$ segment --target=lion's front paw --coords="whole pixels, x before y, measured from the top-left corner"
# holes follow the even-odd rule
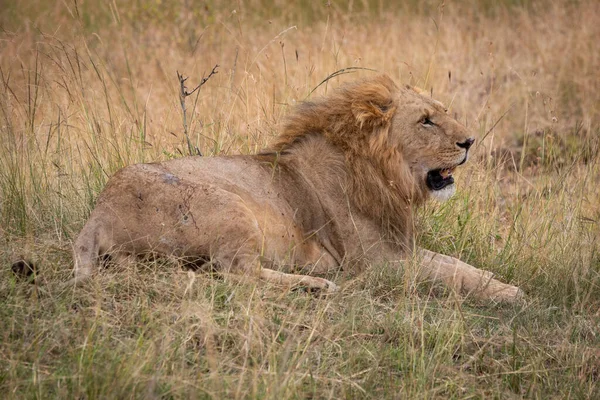
[[[311,277],[311,282],[307,285],[305,281],[302,286],[310,292],[314,293],[323,294],[333,294],[339,290],[339,286],[332,282],[328,280],[321,278]]]
[[[312,287],[317,289],[322,293],[330,294],[338,291],[339,290],[339,286],[332,282],[326,279],[322,278],[313,278],[316,282],[315,281],[315,285],[312,285]]]
[[[339,290],[339,286],[334,283],[330,281],[326,281],[327,283],[326,292],[329,293],[333,293],[338,291]]]
[[[497,281],[486,289],[483,297],[499,302],[512,303],[516,303],[525,300],[525,293],[521,289],[516,286],[505,284]]]

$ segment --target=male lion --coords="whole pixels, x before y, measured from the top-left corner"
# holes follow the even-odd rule
[[[222,270],[255,275],[272,282],[333,291],[338,287],[324,278],[283,272],[297,266],[307,273],[321,274],[371,263],[393,264],[410,257],[415,248],[413,241],[413,209],[430,197],[446,199],[455,191],[452,171],[467,160],[468,151],[474,140],[463,126],[449,116],[442,105],[409,87],[400,88],[386,75],[344,86],[323,99],[302,103],[291,114],[282,132],[270,149],[259,154],[211,157],[190,157],[158,163],[132,165],[121,170],[110,179],[74,246],[75,282],[79,282],[91,274],[101,255],[109,254],[117,260],[146,253],[171,254],[187,258],[209,259]],[[475,268],[454,258],[419,249],[416,255],[420,261],[419,277],[443,281],[460,293],[468,293],[479,298],[512,301],[520,295],[520,289],[492,279],[492,274]]]

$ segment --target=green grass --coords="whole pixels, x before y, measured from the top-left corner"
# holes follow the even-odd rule
[[[505,396],[593,398],[598,395],[598,320],[569,308],[531,301],[527,305],[514,307],[460,301],[442,294],[431,287],[406,285],[404,273],[376,266],[336,295],[324,299],[301,291],[289,292],[257,282],[229,282],[203,275],[193,276],[170,266],[143,266],[134,271],[105,271],[83,290],[48,294],[31,285],[18,284],[5,272],[2,304],[4,368],[0,380],[6,393],[18,397],[201,397],[295,398],[308,396],[325,397],[440,397],[451,398]]]
[[[271,8],[264,2],[183,4],[151,2],[135,4],[95,2],[57,3],[38,1],[25,8],[21,2],[9,2],[0,14],[0,393],[3,398],[537,398],[600,398],[600,191],[598,59],[593,44],[600,35],[600,7],[593,1],[447,2],[409,2],[397,9],[390,2],[302,3]],[[457,173],[459,193],[445,204],[431,203],[418,212],[419,244],[495,273],[499,279],[520,286],[528,297],[514,307],[458,298],[438,283],[416,282],[411,262],[398,269],[376,264],[359,273],[332,277],[343,289],[327,297],[237,277],[185,271],[175,259],[141,262],[133,267],[107,265],[82,288],[61,291],[57,288],[72,272],[71,245],[109,177],[123,165],[180,157],[187,152],[179,103],[176,70],[188,77],[190,89],[218,63],[220,72],[187,101],[190,141],[207,156],[256,152],[276,135],[287,112],[333,71],[354,65],[388,72],[397,82],[420,85],[451,106],[451,112],[473,129],[478,138],[472,160]],[[19,258],[32,259],[39,268],[34,284],[14,277],[10,265]],[[316,96],[368,72],[334,78],[312,95]]]

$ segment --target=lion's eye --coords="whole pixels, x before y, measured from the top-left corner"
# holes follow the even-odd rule
[[[425,117],[421,120],[421,124],[425,126],[435,126],[435,124],[428,118],[430,117]]]

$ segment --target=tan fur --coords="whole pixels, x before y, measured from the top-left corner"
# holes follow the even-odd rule
[[[465,128],[446,114],[442,104],[409,88],[399,88],[388,76],[379,76],[342,87],[326,98],[301,104],[291,114],[281,134],[270,149],[253,156],[191,157],[159,163],[132,165],[118,172],[109,182],[74,246],[76,283],[90,275],[100,255],[108,253],[118,258],[152,252],[162,254],[210,259],[223,270],[251,274],[272,282],[335,290],[336,284],[314,275],[361,267],[367,263],[385,262],[391,266],[411,256],[413,249],[413,210],[429,197],[432,191],[426,185],[427,171],[454,167],[466,160],[467,150],[457,145],[470,138]],[[512,301],[520,294],[519,289],[492,279],[490,274],[449,257],[418,249],[422,278],[441,280],[458,291],[482,298]],[[435,126],[426,126],[421,123],[425,115],[435,122]],[[300,269],[308,275],[293,274],[295,269]]]

